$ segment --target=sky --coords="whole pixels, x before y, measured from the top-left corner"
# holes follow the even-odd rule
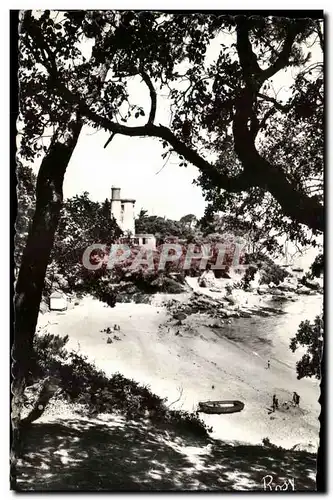
[[[116,135],[105,150],[104,145],[109,136],[104,132],[96,132],[86,127],[81,133],[78,144],[72,157],[67,170],[64,183],[64,196],[69,197],[87,190],[95,201],[110,198],[111,186],[120,187],[122,197],[136,199],[136,213],[142,208],[146,210],[152,215],[158,215],[173,219],[178,220],[184,215],[192,213],[198,217],[202,217],[205,209],[205,202],[200,187],[194,186],[191,181],[198,176],[198,170],[190,164],[187,168],[178,168],[178,162],[170,160],[163,169],[164,161],[160,156],[163,151],[162,144],[157,139],[149,138],[134,138]]]
[[[203,217],[206,204],[200,187],[193,184],[193,180],[197,178],[199,174],[198,169],[190,164],[185,168],[179,167],[180,161],[176,155],[171,156],[166,164],[161,155],[165,152],[159,139],[146,137],[140,138],[116,135],[108,147],[104,150],[104,145],[110,134],[84,127],[67,169],[64,184],[64,194],[65,198],[87,191],[93,200],[100,201],[110,197],[111,186],[120,187],[122,197],[136,199],[135,207],[137,215],[143,207],[151,215],[165,216],[171,219],[178,220],[185,215],[193,214],[198,218]],[[141,105],[146,112],[146,116],[127,123],[127,125],[144,125],[148,116],[150,107],[149,89],[139,76],[128,79],[128,89],[131,103]],[[155,124],[170,125],[170,103],[163,89],[156,88],[157,98]],[[218,56],[220,49],[220,43],[225,36],[221,35],[207,48],[206,57],[206,64],[211,64]],[[89,39],[81,48],[83,55],[89,59],[92,49],[93,42]],[[39,169],[37,164],[35,170]]]

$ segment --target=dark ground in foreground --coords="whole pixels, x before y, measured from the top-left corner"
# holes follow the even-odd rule
[[[108,422],[104,420],[81,418],[48,422],[36,422],[24,435],[23,454],[18,467],[17,491],[78,491],[82,490],[135,491],[163,490],[254,491],[263,491],[263,477],[269,475],[273,477],[273,483],[281,485],[288,479],[293,480],[296,491],[315,491],[316,455],[306,452],[285,450],[261,446],[246,445],[236,442],[225,442],[214,440],[197,439],[190,435],[181,435],[174,430],[164,426],[158,427],[146,421],[126,421],[120,417],[115,417]]]

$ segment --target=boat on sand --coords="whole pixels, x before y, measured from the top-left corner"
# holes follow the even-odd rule
[[[224,400],[220,401],[214,401],[198,402],[198,412],[210,414],[224,414],[233,413],[241,411],[244,407],[244,403],[240,401],[234,400]]]

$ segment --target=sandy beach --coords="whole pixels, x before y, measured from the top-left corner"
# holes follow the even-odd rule
[[[245,409],[239,413],[227,415],[200,415],[213,429],[212,438],[238,441],[251,444],[259,444],[267,436],[272,443],[288,448],[295,447],[315,452],[318,444],[320,406],[318,400],[320,393],[319,382],[311,379],[298,381],[296,377],[295,363],[301,354],[297,351],[294,355],[288,348],[290,337],[296,332],[299,322],[304,319],[310,319],[320,312],[322,296],[301,297],[295,302],[285,305],[286,314],[264,318],[235,319],[223,329],[216,330],[209,327],[203,315],[190,315],[181,327],[177,327],[165,308],[161,305],[166,296],[159,295],[151,305],[126,303],[118,304],[112,309],[92,297],[86,297],[65,312],[50,311],[39,316],[39,331],[69,336],[68,348],[81,352],[109,375],[118,372],[143,384],[149,384],[153,392],[168,399],[168,405],[178,400],[172,407],[191,411],[196,410],[198,402],[207,400],[236,399],[245,402]],[[289,401],[295,389],[301,396],[300,409],[292,408],[271,413],[272,395],[276,394],[280,402]],[[119,340],[107,345],[107,334],[102,331],[115,324],[120,325]],[[271,368],[266,367],[269,358]]]

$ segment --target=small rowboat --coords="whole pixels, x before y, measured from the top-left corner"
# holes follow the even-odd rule
[[[203,413],[212,414],[224,414],[233,413],[241,411],[244,407],[244,403],[240,401],[234,400],[225,400],[223,401],[215,401],[199,402],[198,404],[199,408],[198,411]]]

